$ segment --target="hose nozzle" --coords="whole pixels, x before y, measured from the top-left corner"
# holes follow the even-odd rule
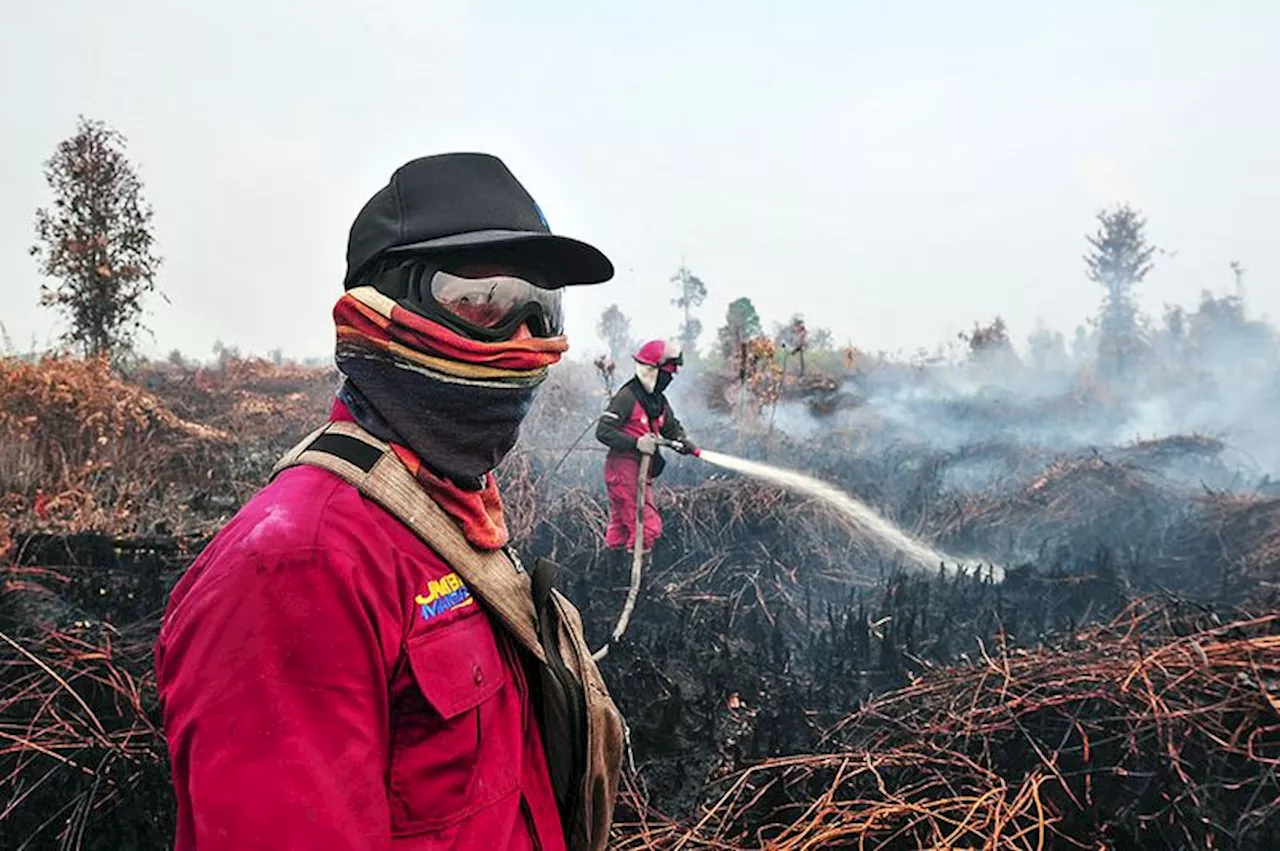
[[[656,441],[659,446],[672,449],[674,451],[681,454],[690,454],[699,457],[701,453],[700,449],[695,447],[689,451],[685,442],[666,438],[659,435],[655,435]]]

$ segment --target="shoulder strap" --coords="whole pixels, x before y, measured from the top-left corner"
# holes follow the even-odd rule
[[[497,614],[511,634],[544,664],[548,661],[539,638],[530,577],[502,552],[474,549],[458,527],[424,491],[389,446],[351,422],[331,422],[309,434],[274,466],[271,479],[290,466],[314,465],[339,476],[400,520],[451,565],[474,592]]]

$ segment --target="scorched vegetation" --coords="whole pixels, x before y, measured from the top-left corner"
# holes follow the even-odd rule
[[[674,278],[690,365],[673,386],[674,403],[700,445],[812,473],[862,498],[906,531],[943,551],[1006,568],[1006,581],[908,567],[823,505],[680,458],[658,482],[665,527],[628,633],[603,666],[629,724],[632,746],[613,844],[619,848],[1266,849],[1280,844],[1280,625],[1276,593],[1280,554],[1280,459],[1273,436],[1280,398],[1275,335],[1233,295],[1207,295],[1195,311],[1171,311],[1163,326],[1133,314],[1128,297],[1148,262],[1140,217],[1127,210],[1103,215],[1089,272],[1106,293],[1101,321],[1070,345],[1042,328],[1019,350],[1002,321],[974,327],[952,349],[914,359],[863,352],[794,316],[768,336],[751,302],[740,298],[700,354],[696,310],[709,285],[684,268]],[[332,371],[223,354],[213,363],[117,363],[57,356],[2,359],[0,373],[0,848],[165,848],[174,825],[163,742],[149,654],[168,588],[217,529],[262,482],[275,459],[325,416],[339,377]],[[610,355],[557,367],[500,474],[519,548],[560,562],[565,590],[582,606],[593,642],[608,634],[625,596],[626,568],[604,550],[603,450],[588,436],[610,388],[626,378],[631,325],[615,305],[600,321]]]

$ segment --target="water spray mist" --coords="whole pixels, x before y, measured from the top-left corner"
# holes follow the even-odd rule
[[[768,481],[787,489],[820,499],[834,508],[846,519],[859,529],[906,557],[914,568],[925,570],[941,568],[949,575],[961,570],[977,574],[979,566],[975,564],[966,565],[963,561],[931,547],[913,538],[881,516],[866,504],[825,482],[785,469],[708,450],[702,450],[697,453],[701,459],[719,467]],[[994,582],[1001,582],[1004,577],[1004,569],[991,564],[985,571]]]

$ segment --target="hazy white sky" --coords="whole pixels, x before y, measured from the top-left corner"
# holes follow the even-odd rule
[[[768,324],[797,312],[866,349],[933,346],[979,320],[1003,314],[1020,343],[1038,320],[1068,333],[1096,307],[1099,293],[1082,275],[1083,238],[1098,207],[1126,200],[1147,213],[1152,240],[1177,256],[1161,256],[1142,297],[1149,310],[1232,286],[1231,259],[1244,263],[1253,313],[1280,319],[1280,49],[1280,4],[1272,2],[1018,2],[817,3],[355,2],[60,0],[43,4],[9,1],[0,10],[0,288],[0,319],[19,348],[55,337],[56,317],[37,305],[39,278],[29,255],[35,208],[49,200],[40,166],[82,114],[107,121],[125,134],[155,210],[164,290],[172,303],[152,300],[153,351],[207,355],[217,338],[253,351],[325,356],[332,347],[331,307],[340,290],[348,225],[359,208],[400,163],[422,154],[477,149],[501,156],[541,204],[554,230],[597,243],[619,268],[614,283],[569,292],[567,312],[573,352],[599,351],[594,320],[608,303],[619,302],[643,337],[675,333],[669,278],[683,258],[711,287],[701,316],[710,334],[731,298],[749,295]]]

